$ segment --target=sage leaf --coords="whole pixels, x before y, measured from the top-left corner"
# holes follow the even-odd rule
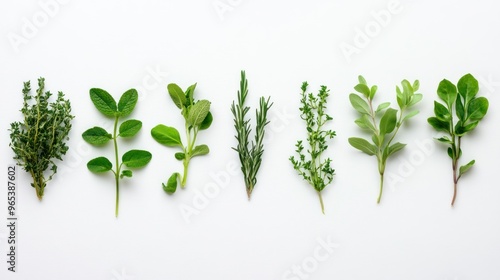
[[[180,174],[178,173],[173,173],[169,178],[166,185],[165,184],[161,184],[163,185],[163,189],[166,193],[171,194],[175,193],[175,192],[177,188],[177,183],[178,185],[177,179]]]
[[[210,109],[210,102],[206,100],[201,100],[192,105],[192,106],[189,111],[187,120],[189,125],[194,126],[198,126],[201,124],[208,114]]]
[[[377,148],[364,139],[355,137],[352,137],[348,139],[348,141],[350,144],[350,145],[359,150],[371,156],[375,155],[377,152]]]
[[[208,129],[211,125],[213,120],[213,116],[212,116],[211,112],[208,112],[208,113],[203,121],[199,126],[200,130],[204,130]]]
[[[464,104],[468,104],[477,94],[479,90],[479,84],[477,80],[469,73],[460,78],[457,84],[457,88],[459,93],[465,101]]]
[[[453,104],[454,104],[457,97],[457,90],[454,84],[453,84],[449,81],[445,79],[440,82],[440,83],[438,87],[437,93],[439,97],[442,100],[448,105],[448,108],[451,108]]]
[[[119,128],[119,136],[122,137],[132,137],[136,135],[140,130],[142,127],[142,123],[141,121],[132,119],[133,120],[128,120],[122,123]]]
[[[383,134],[388,134],[392,132],[395,128],[397,123],[397,110],[390,108],[385,111],[385,112],[380,121],[380,133]]]
[[[117,111],[117,106],[116,102],[112,96],[107,92],[104,90],[97,88],[93,88],[91,89],[90,90],[90,96],[91,100],[98,111],[107,116],[113,117],[116,115]]]
[[[486,114],[488,110],[489,104],[488,100],[484,97],[480,97],[478,98],[472,99],[470,102],[467,110],[468,114],[468,119],[472,120],[473,121],[479,121],[483,119]]]
[[[98,127],[94,127],[85,131],[82,135],[83,139],[88,143],[92,145],[97,145],[97,146],[106,144],[110,140],[112,139],[112,135],[105,130],[104,128]]]
[[[201,145],[194,147],[194,148],[191,154],[191,157],[203,155],[205,155],[209,153],[209,147],[206,145]]]
[[[471,161],[465,165],[461,166],[459,169],[459,177],[461,176],[469,170],[470,170],[471,167],[475,164],[475,160],[473,160]]]
[[[368,103],[362,99],[362,98],[355,94],[350,94],[349,97],[351,104],[355,110],[362,114],[366,114],[370,115],[370,111]]]
[[[130,168],[137,168],[142,167],[146,165],[151,161],[152,155],[150,152],[143,150],[131,150],[127,152],[122,156],[122,161],[124,165]]]
[[[180,109],[186,105],[187,101],[185,93],[182,90],[178,85],[172,83],[167,86],[167,88],[168,92],[172,100],[176,106]]]
[[[182,147],[182,141],[181,143],[180,135],[176,128],[172,127],[164,126],[166,125],[159,124],[152,129],[151,132],[152,137],[159,143],[170,147],[178,146]]]

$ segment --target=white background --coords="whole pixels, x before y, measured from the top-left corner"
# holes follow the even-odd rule
[[[498,4],[494,1],[399,1],[380,24],[375,21],[376,14],[387,14],[391,0],[339,1],[212,1],[61,1],[47,13],[42,7],[48,0],[32,1],[4,1],[0,12],[1,82],[1,171],[13,163],[7,130],[10,123],[20,119],[22,81],[46,77],[47,90],[64,92],[71,101],[75,117],[69,143],[70,150],[47,188],[42,202],[38,202],[27,173],[18,174],[18,273],[7,272],[5,261],[7,228],[0,226],[0,279],[91,279],[95,280],[204,279],[418,279],[433,280],[500,279],[500,189],[497,182],[499,145],[500,42]],[[395,85],[406,79],[419,79],[424,99],[418,106],[421,112],[397,136],[408,146],[388,163],[386,185],[381,205],[377,205],[378,177],[375,159],[350,148],[347,137],[364,135],[353,121],[357,116],[347,99],[360,74],[379,87],[376,103],[389,100],[395,105]],[[135,140],[120,143],[121,153],[130,148],[147,148],[154,154],[149,166],[134,173],[134,178],[122,181],[119,219],[114,218],[114,185],[112,175],[98,176],[88,172],[85,162],[100,155],[113,156],[112,148],[93,149],[81,139],[81,133],[94,125],[110,126],[113,121],[106,119],[92,106],[88,93],[93,86],[105,89],[117,98],[129,88],[138,88],[142,97],[131,117],[143,120],[143,129]],[[476,165],[460,182],[456,206],[451,209],[452,185],[451,164],[444,147],[431,140],[436,134],[427,123],[440,79],[446,78],[456,83],[461,76],[470,72],[480,81],[480,94],[490,99],[490,111],[474,133],[463,140],[463,160],[476,159]],[[298,116],[300,84],[306,79],[315,93],[322,84],[331,88],[328,109],[334,120],[329,125],[338,133],[326,154],[331,157],[337,176],[324,192],[326,215],[321,214],[316,193],[296,173],[288,160],[298,139],[305,137],[304,125]],[[171,173],[182,169],[182,164],[173,158],[174,150],[159,145],[150,136],[150,129],[160,123],[182,128],[182,118],[165,91],[167,83],[174,82],[184,88],[197,81],[196,97],[212,101],[213,127],[199,134],[198,142],[210,145],[211,154],[192,160],[187,188],[169,196],[160,188]],[[229,107],[239,87],[239,70],[246,69],[250,87],[249,103],[254,109],[260,95],[271,96],[273,103],[264,159],[251,202],[247,200],[243,179],[236,167],[238,155],[229,148],[236,145]],[[0,192],[0,211],[6,214],[6,189]],[[345,55],[341,48],[344,43],[358,48],[355,54]],[[204,201],[199,197],[212,186],[216,194]],[[181,207],[196,209],[196,215],[182,215]],[[320,246],[329,240],[337,248],[327,251]],[[293,276],[293,266],[301,267],[303,274]],[[24,38],[21,44],[11,43],[13,36]],[[29,21],[35,25],[36,31],[26,30]],[[363,41],[360,32],[371,34]]]

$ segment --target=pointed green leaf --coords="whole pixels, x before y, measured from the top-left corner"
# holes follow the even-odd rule
[[[209,149],[208,146],[203,144],[203,145],[196,146],[192,151],[191,156],[191,157],[205,155],[209,153]]]
[[[135,120],[131,119],[133,120],[128,120],[122,123],[119,128],[119,136],[122,137],[132,137],[138,133],[142,127],[142,122],[138,120]]]
[[[108,141],[112,139],[112,135],[109,133],[104,129],[100,127],[94,127],[85,131],[82,135],[83,139],[88,143],[94,145],[103,145],[107,143]]]
[[[359,96],[357,94],[353,94],[353,93],[349,95],[349,98],[352,105],[355,110],[362,114],[370,114],[370,111],[368,103]]]
[[[377,147],[371,144],[366,140],[361,138],[353,137],[352,137],[348,139],[348,140],[351,146],[371,156],[375,155],[377,152]]]
[[[377,113],[389,107],[390,106],[390,102],[384,102],[386,103],[381,103],[377,108],[375,112],[376,113]]]
[[[361,93],[367,98],[369,97],[371,93],[369,87],[365,84],[359,84],[354,87],[354,88],[357,92]]]
[[[120,178],[129,177],[129,178],[133,176],[133,174],[131,170],[122,170],[121,175],[120,173]]]
[[[187,102],[186,96],[185,94],[179,86],[173,83],[172,83],[167,86],[167,88],[168,92],[175,105],[180,109],[182,109],[183,106],[186,106]]]
[[[207,116],[209,112],[210,108],[210,102],[207,100],[201,100],[192,105],[192,106],[189,111],[187,121],[189,125],[193,126],[197,126],[201,125],[201,124]]]
[[[355,122],[360,128],[364,129],[368,129],[374,132],[375,132],[375,128],[368,116],[369,115],[363,114],[359,119],[355,120]]]
[[[454,159],[455,155],[454,156],[453,151],[451,147],[448,147],[447,151],[447,155],[448,154],[450,158]]]
[[[445,122],[449,122],[451,119],[451,115],[449,111],[445,106],[440,103],[436,101],[434,101],[434,112],[437,118],[441,121]]]
[[[444,136],[440,138],[436,138],[437,141],[448,144],[453,144],[453,143],[448,137]]]
[[[449,81],[445,79],[440,82],[440,83],[438,87],[437,93],[440,98],[448,105],[448,108],[452,108],[453,103],[454,104],[457,97],[457,89],[454,84]]]
[[[480,121],[477,121],[473,122],[469,124],[464,127],[464,131],[467,133],[475,129],[477,126],[479,122]]]
[[[177,179],[180,175],[179,173],[173,173],[169,178],[166,185],[165,184],[161,184],[163,185],[163,189],[166,193],[171,194],[175,193],[176,189],[178,184]]]
[[[416,104],[422,100],[423,99],[423,95],[421,94],[414,94],[411,99],[411,100],[408,105],[408,107],[410,107]]]
[[[194,91],[197,85],[196,83],[187,88],[185,95],[186,95],[186,106],[192,105],[194,102]]]
[[[91,160],[87,163],[87,167],[91,172],[96,173],[100,173],[110,171],[112,168],[112,164],[107,158],[103,157],[99,157]]]
[[[413,89],[415,92],[418,91],[420,85],[419,80],[415,80],[412,87],[413,87]]]
[[[378,87],[375,85],[371,87],[370,92],[369,98],[371,101],[374,97],[377,91]]]
[[[129,116],[134,109],[137,103],[138,99],[138,93],[135,89],[131,89],[127,91],[121,96],[121,97],[118,104],[118,114],[122,117]]]
[[[488,110],[489,104],[488,100],[484,97],[480,97],[478,98],[472,99],[469,104],[467,111],[468,113],[468,118],[473,121],[478,121],[484,118]]]
[[[402,143],[397,142],[397,143],[394,144],[390,146],[388,152],[387,157],[388,157],[393,154],[399,151],[405,147],[407,145]]]
[[[397,110],[390,108],[385,111],[385,112],[380,121],[380,127],[379,129],[381,134],[388,134],[392,132],[396,126],[397,120]]]
[[[402,122],[403,122],[411,118],[419,113],[419,111],[417,110],[413,110],[415,111],[412,111],[407,114],[403,117]]]
[[[440,131],[444,131],[449,132],[450,127],[449,123],[445,122],[442,121],[435,117],[430,117],[432,118],[428,118],[428,122],[435,130]]]
[[[457,84],[457,88],[459,93],[463,98],[465,100],[465,104],[466,104],[475,97],[479,90],[479,85],[477,80],[470,74],[467,74],[462,77],[461,78]]]
[[[104,90],[97,88],[93,88],[91,89],[90,90],[90,96],[91,100],[97,109],[103,114],[107,116],[114,116],[117,112],[117,106],[116,102],[112,96],[107,92]]]
[[[205,118],[201,124],[200,123],[199,129],[202,130],[208,129],[210,127],[213,120],[213,116],[212,116],[211,112],[208,112],[207,116]]]
[[[173,127],[169,127],[161,124],[156,126],[151,130],[151,134],[154,139],[159,143],[170,147],[176,146],[183,147],[180,137],[180,135],[176,128]]]
[[[147,151],[141,150],[131,150],[127,152],[122,156],[122,161],[124,165],[130,168],[137,168],[142,167],[148,164],[150,161],[152,157],[151,153]]]
[[[461,166],[459,169],[459,176],[461,176],[465,173],[475,164],[475,160],[473,160],[471,161],[465,165]]]
[[[359,83],[362,84],[368,85],[367,84],[367,83],[365,79],[362,75],[359,75],[358,78]]]

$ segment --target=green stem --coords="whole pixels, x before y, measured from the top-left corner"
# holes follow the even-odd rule
[[[320,191],[317,191],[319,197],[321,208],[323,214],[325,214],[324,207],[324,205],[321,193]]]
[[[183,172],[183,177],[181,183],[181,187],[183,187],[184,188],[186,184],[188,172],[189,159],[186,154],[186,157],[183,162],[184,169]]]
[[[118,117],[115,118],[113,137],[115,154],[115,159],[116,169],[115,174],[116,194],[115,217],[118,217],[119,209],[119,181],[120,169],[118,151],[117,139],[117,135]]]
[[[377,202],[379,204],[381,200],[382,196],[383,189],[384,173],[382,173],[384,172],[380,173],[380,190]]]

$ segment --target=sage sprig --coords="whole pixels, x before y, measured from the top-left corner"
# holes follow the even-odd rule
[[[437,92],[438,96],[444,103],[434,101],[434,111],[435,117],[428,118],[428,123],[437,131],[445,132],[448,135],[436,139],[440,142],[449,145],[447,152],[452,161],[453,179],[453,187],[454,191],[451,205],[454,205],[457,195],[457,185],[460,178],[475,164],[475,160],[472,160],[466,164],[459,167],[459,161],[462,155],[461,142],[462,144],[462,137],[474,130],[487,113],[489,105],[488,100],[484,97],[476,97],[479,90],[478,81],[470,74],[465,74],[458,82],[457,86],[445,79],[440,82]],[[456,119],[453,118],[456,114]]]
[[[45,188],[47,184],[53,177],[57,171],[56,159],[63,161],[62,157],[68,151],[68,147],[65,141],[69,140],[68,135],[72,126],[71,122],[74,117],[71,113],[71,105],[69,100],[65,98],[63,92],[59,91],[55,102],[49,102],[52,95],[49,91],[45,91],[45,78],[38,78],[38,88],[35,95],[32,95],[31,90],[30,81],[24,83],[23,92],[23,108],[20,110],[25,120],[11,123],[10,134],[10,146],[15,154],[14,158],[21,167],[27,172],[31,174],[33,181],[31,185],[35,190],[39,201],[43,197]]]
[[[248,82],[245,75],[245,71],[241,71],[240,89],[238,92],[238,103],[233,102],[231,106],[231,111],[234,117],[234,126],[236,130],[236,137],[238,144],[234,150],[238,153],[241,165],[241,170],[243,174],[247,193],[249,199],[254,188],[257,182],[257,174],[261,165],[264,148],[263,141],[265,134],[265,127],[269,122],[267,119],[267,114],[272,105],[269,97],[266,101],[265,97],[260,97],[259,102],[259,107],[256,111],[255,141],[249,142],[249,136],[251,132],[250,119],[245,118],[251,107],[245,106],[246,98],[248,94]]]
[[[301,90],[301,100],[302,105],[299,109],[301,118],[306,122],[307,140],[308,147],[306,151],[302,140],[297,141],[296,146],[297,159],[293,155],[289,158],[294,168],[299,174],[305,180],[315,189],[319,198],[322,212],[324,215],[324,205],[321,193],[325,187],[332,182],[334,174],[334,170],[331,166],[331,158],[322,159],[322,155],[328,147],[327,140],[334,138],[337,134],[332,130],[325,130],[324,125],[333,119],[326,112],[327,99],[329,95],[329,91],[326,86],[322,86],[318,94],[306,93],[308,85],[307,81],[302,83]]]
[[[179,131],[175,128],[160,124],[155,127],[151,130],[152,137],[159,143],[169,147],[176,147],[181,149],[181,152],[175,153],[175,158],[183,162],[183,175],[175,171],[169,178],[166,184],[162,183],[164,191],[170,194],[175,193],[179,180],[181,187],[185,187],[187,179],[190,160],[194,157],[209,154],[209,147],[206,145],[196,145],[197,136],[200,130],[204,130],[209,128],[212,122],[213,118],[210,112],[210,102],[207,100],[194,101],[194,92],[197,84],[190,85],[185,92],[177,85],[172,83],[167,86],[168,92],[175,106],[181,110],[181,114],[185,120],[186,145],[183,145]]]
[[[136,135],[142,127],[142,122],[135,119],[130,119],[123,122],[118,126],[119,120],[130,115],[136,106],[138,99],[138,92],[134,89],[130,89],[123,94],[117,104],[115,100],[109,93],[102,89],[96,88],[90,89],[90,98],[97,110],[106,116],[114,119],[114,125],[112,134],[101,127],[94,127],[87,130],[82,134],[83,139],[90,144],[96,146],[105,146],[109,141],[113,140],[115,161],[114,171],[112,162],[107,158],[102,156],[90,160],[87,164],[87,168],[94,173],[104,173],[110,171],[114,174],[115,178],[116,194],[115,215],[117,218],[119,211],[119,187],[120,179],[133,176],[132,170],[123,168],[124,166],[131,169],[143,167],[149,163],[152,157],[150,152],[143,150],[130,150],[123,154],[120,161],[119,159],[118,138],[130,138]]]
[[[351,146],[371,156],[376,156],[378,163],[378,169],[380,176],[380,189],[377,203],[380,203],[383,190],[384,176],[386,165],[388,158],[405,147],[407,145],[399,142],[393,143],[396,135],[403,124],[410,118],[418,114],[418,110],[407,111],[422,99],[423,95],[415,92],[419,90],[419,82],[417,79],[412,85],[408,80],[403,80],[400,87],[396,87],[396,95],[399,111],[389,107],[391,102],[386,102],[382,103],[375,108],[373,101],[378,88],[376,85],[369,87],[365,79],[361,76],[357,77],[360,83],[353,88],[360,94],[351,93],[349,97],[352,107],[362,116],[354,122],[361,128],[370,132],[372,143],[362,138],[352,137],[348,139]]]

